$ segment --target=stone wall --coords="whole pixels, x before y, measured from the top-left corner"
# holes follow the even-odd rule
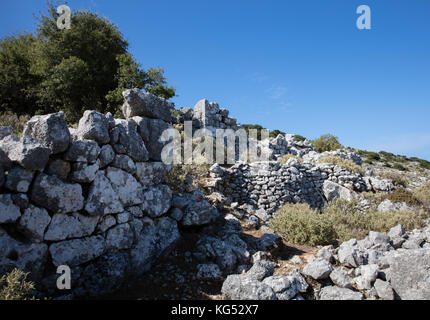
[[[248,211],[252,212],[256,211],[260,219],[265,220],[269,219],[274,212],[286,203],[308,203],[311,207],[320,208],[328,201],[338,198],[352,199],[357,197],[357,192],[372,191],[392,191],[393,185],[387,180],[380,180],[373,177],[364,176],[360,173],[353,173],[333,164],[323,164],[303,163],[291,157],[285,165],[275,161],[251,163],[238,163],[229,168],[224,168],[216,164],[210,168],[212,180],[210,184],[215,190],[231,198],[232,203],[236,202],[240,205],[247,205]]]
[[[125,101],[123,109],[126,119],[114,119],[111,114],[104,115],[95,111],[86,111],[76,129],[68,128],[62,113],[34,117],[27,123],[21,138],[13,136],[10,128],[1,128],[0,156],[0,275],[16,268],[29,272],[41,291],[51,296],[65,294],[56,290],[57,266],[68,265],[72,271],[72,288],[74,294],[86,296],[110,292],[118,288],[128,276],[145,273],[159,257],[169,250],[180,237],[178,225],[191,226],[208,224],[218,216],[217,209],[196,193],[183,195],[181,206],[172,207],[172,192],[165,183],[170,167],[160,162],[161,149],[165,145],[157,140],[163,130],[170,127],[172,104],[163,99],[137,90],[126,90],[124,94]]]

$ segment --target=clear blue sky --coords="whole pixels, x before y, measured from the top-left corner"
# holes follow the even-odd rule
[[[276,129],[313,138],[325,133],[338,135],[344,145],[376,151],[382,150],[430,159],[430,0],[295,0],[263,1],[221,0],[213,1],[199,0],[141,1],[64,0],[73,10],[85,8],[92,9],[117,24],[131,44],[130,50],[145,67],[154,66],[163,67],[170,84],[176,85],[178,97],[173,99],[177,107],[192,106],[200,99],[206,98],[227,108],[240,123],[258,123],[271,130]],[[35,25],[33,14],[46,8],[44,0],[2,0],[0,4],[0,37],[25,30],[33,32]],[[363,3],[369,5],[372,11],[372,29],[359,31],[356,27],[356,8]]]

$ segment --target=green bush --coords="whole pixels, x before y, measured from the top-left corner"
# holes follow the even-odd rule
[[[355,163],[351,160],[343,158],[339,156],[327,155],[322,157],[319,161],[321,163],[327,163],[331,164],[336,165],[347,170],[351,172],[355,172],[359,173],[364,174],[364,169],[360,166]]]
[[[423,210],[418,212],[407,211],[379,212],[374,209],[366,213],[359,213],[357,209],[358,201],[337,200],[332,202],[327,206],[321,212],[315,209],[311,209],[308,204],[288,204],[281,208],[270,222],[270,226],[283,237],[286,242],[297,244],[318,245],[323,245],[346,241],[352,238],[362,239],[371,231],[388,232],[390,229],[398,224],[402,224],[407,230],[424,227],[424,219],[429,218],[430,213]]]
[[[27,274],[19,270],[15,269],[14,270],[0,278],[0,300],[22,300],[33,299],[31,296],[31,292],[34,288],[34,283],[27,281],[28,272]]]
[[[339,138],[335,136],[330,134],[326,134],[321,136],[321,137],[317,139],[312,141],[312,143],[314,146],[317,152],[333,151],[336,150],[343,148],[338,139]]]
[[[323,245],[332,243],[335,238],[335,231],[329,220],[324,218],[323,215],[316,210],[312,209],[306,204],[287,204],[278,211],[275,216],[270,222],[271,228],[276,232],[281,235],[286,242],[296,244]]]
[[[305,137],[297,134],[295,136],[295,140],[298,141],[303,141],[307,140]]]

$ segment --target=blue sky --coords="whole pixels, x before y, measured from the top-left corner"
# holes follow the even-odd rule
[[[344,145],[376,151],[382,150],[430,159],[430,0],[282,0],[276,1],[230,0],[134,1],[70,0],[65,2],[73,9],[92,9],[117,24],[130,43],[130,50],[144,67],[157,66],[164,68],[169,83],[176,86],[178,96],[173,99],[177,107],[192,106],[202,98],[216,101],[242,123],[257,123],[272,130],[276,129],[313,138],[325,133],[337,134]],[[33,32],[35,25],[33,14],[45,9],[45,0],[2,0],[0,6],[0,37],[25,30]],[[357,7],[363,4],[370,6],[372,13],[372,30],[357,30]]]

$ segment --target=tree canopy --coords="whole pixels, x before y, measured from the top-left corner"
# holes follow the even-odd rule
[[[88,11],[77,11],[72,13],[70,29],[58,29],[57,24],[58,15],[52,3],[48,5],[47,12],[39,17],[37,31],[33,34],[26,33],[8,37],[0,40],[0,112],[8,111],[30,115],[60,111],[65,111],[68,121],[77,121],[86,109],[116,113],[123,100],[121,91],[131,88],[140,88],[164,98],[169,98],[175,96],[175,89],[168,86],[162,68],[150,68],[145,71],[128,50],[128,43],[116,25],[95,13]]]

